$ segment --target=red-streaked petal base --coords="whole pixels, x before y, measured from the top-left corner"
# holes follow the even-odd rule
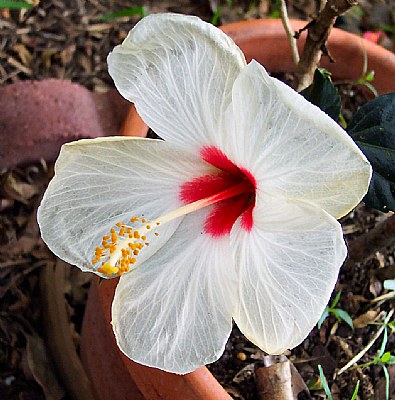
[[[229,234],[236,220],[241,216],[241,223],[243,228],[248,231],[252,230],[253,220],[252,213],[255,203],[255,195],[256,183],[255,179],[249,171],[239,167],[229,160],[223,152],[215,147],[204,147],[200,153],[202,159],[220,170],[217,174],[201,176],[194,179],[183,184],[180,189],[180,199],[187,204],[209,197],[230,188],[243,182],[247,183],[245,193],[220,201],[214,205],[213,209],[205,221],[204,228],[205,232],[214,237],[218,237]]]

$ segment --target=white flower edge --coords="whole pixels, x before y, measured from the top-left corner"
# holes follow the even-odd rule
[[[223,129],[225,111],[231,100],[231,92],[234,81],[246,63],[243,53],[229,37],[216,27],[195,17],[173,14],[156,14],[144,18],[135,26],[121,45],[116,47],[108,56],[109,72],[119,92],[126,98],[135,103],[137,110],[145,122],[163,139],[193,152],[208,144],[216,145],[218,135],[226,134]]]

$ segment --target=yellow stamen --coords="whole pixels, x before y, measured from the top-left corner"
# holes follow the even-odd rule
[[[119,270],[119,268],[111,265],[108,263],[104,263],[98,270],[99,272],[107,275],[111,275],[116,274]]]

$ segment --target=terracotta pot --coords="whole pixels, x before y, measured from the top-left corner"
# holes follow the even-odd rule
[[[375,70],[375,76],[373,84],[379,94],[383,94],[395,91],[395,82],[393,78],[395,70],[395,54],[373,43],[353,34],[334,28],[331,32],[327,45],[329,51],[336,62],[330,63],[327,57],[323,57],[321,66],[332,72],[334,81],[356,80],[361,76],[365,52],[367,57],[368,71]],[[223,31],[233,38],[243,51],[248,62],[253,58],[262,64],[269,72],[291,72],[295,70],[290,50],[290,46],[280,20],[272,20],[257,20],[236,22],[222,27]],[[305,27],[306,21],[291,20],[291,26],[296,31]],[[300,54],[307,36],[305,31],[297,42]]]
[[[111,399],[115,400],[122,399],[175,400],[223,400],[231,398],[204,366],[187,375],[176,375],[140,365],[126,358],[117,348],[110,324],[111,319],[110,310],[116,283],[107,281],[98,286],[97,281],[91,286],[83,329],[81,348],[82,359],[87,371],[95,385],[97,400]],[[349,33],[334,28],[327,45],[337,63],[330,63],[324,60],[321,64],[333,73],[334,80],[356,80],[361,74],[365,50],[368,58],[368,70],[375,69],[374,85],[380,94],[395,91],[395,82],[392,78],[395,74],[395,55],[378,46]],[[222,27],[223,31],[233,38],[243,51],[248,61],[253,58],[260,62],[271,72],[282,72],[294,70],[289,44],[280,20],[255,20],[234,23]],[[123,135],[137,135],[144,136],[148,129],[132,106],[129,112],[128,119],[122,130]],[[293,29],[298,30],[305,26],[306,22],[292,21]],[[304,43],[305,33],[298,42],[301,49]]]
[[[0,88],[0,168],[10,167],[38,160],[43,157],[46,161],[55,161],[62,144],[73,140],[103,136],[117,135],[130,107],[130,103],[121,97],[115,89],[103,94],[91,92],[83,86],[66,81],[54,79],[50,79],[42,81],[21,81]]]

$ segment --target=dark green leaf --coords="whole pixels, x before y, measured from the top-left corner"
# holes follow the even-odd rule
[[[363,200],[370,206],[385,212],[391,211],[395,211],[395,93],[383,95],[367,103],[359,109],[348,126],[348,132],[371,163],[374,171],[368,193]]]
[[[17,9],[29,9],[33,7],[33,4],[25,2],[26,1],[0,0],[0,8]]]
[[[141,17],[142,18],[146,16],[147,14],[146,8],[143,6],[136,6],[132,7],[115,12],[103,15],[100,18],[102,21],[115,19],[117,18],[133,16],[137,15]]]
[[[326,70],[317,68],[314,75],[313,83],[308,87],[300,93],[309,101],[320,108],[323,111],[329,115],[333,120],[338,120],[339,115],[341,106],[340,97],[330,78],[330,73]]]

